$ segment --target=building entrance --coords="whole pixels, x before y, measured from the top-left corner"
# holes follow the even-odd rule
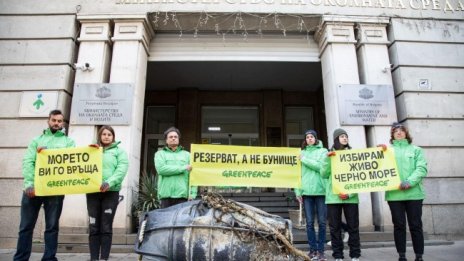
[[[231,145],[252,146],[260,146],[259,133],[259,109],[255,106],[203,106],[201,109],[201,119],[202,124],[201,131],[201,144],[208,144]]]

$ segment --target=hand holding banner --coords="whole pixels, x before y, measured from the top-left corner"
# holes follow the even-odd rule
[[[52,149],[43,150],[37,154],[34,180],[35,194],[38,196],[63,195],[68,194],[77,194],[99,192],[102,181],[102,148],[82,147],[80,148]]]
[[[385,191],[398,189],[401,181],[397,167],[393,148],[389,148],[385,151],[380,148],[367,148],[369,149],[346,150],[337,151],[335,156],[330,157],[332,169],[332,185],[334,194],[346,194],[364,192]]]

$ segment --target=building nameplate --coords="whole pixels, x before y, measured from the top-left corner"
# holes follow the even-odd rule
[[[418,17],[422,18],[426,17],[441,18],[461,18],[464,11],[464,2],[461,0],[113,0],[116,6],[128,6],[132,10],[137,8],[137,6],[143,7],[147,12],[164,12],[168,11],[187,12],[197,12],[201,10],[207,11],[211,13],[216,12],[234,12],[238,10],[242,12],[259,13],[270,13],[275,12],[282,13],[305,14],[324,14],[329,13],[341,15],[374,15],[404,17]],[[154,10],[149,10],[151,6]]]
[[[338,85],[338,100],[340,121],[342,125],[389,125],[396,120],[396,112],[394,94],[392,85],[374,85],[360,84],[356,85],[348,84],[346,85]]]
[[[71,124],[90,125],[129,125],[131,120],[132,104],[133,88],[132,84],[124,83],[79,83],[74,85],[74,90],[72,102],[71,117]]]

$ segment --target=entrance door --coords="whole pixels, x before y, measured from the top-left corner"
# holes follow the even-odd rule
[[[259,112],[258,107],[246,106],[203,106],[201,111],[202,119],[202,127],[201,140],[203,144],[237,145],[248,146],[259,146]]]
[[[258,107],[250,106],[203,106],[201,111],[202,119],[202,127],[201,140],[203,144],[233,145],[248,146],[259,146],[259,111]],[[260,188],[242,187],[208,187],[208,191],[214,191],[220,193],[262,192]]]
[[[175,126],[175,120],[176,110],[174,106],[151,106],[147,108],[145,122],[144,149],[143,166],[143,170],[146,173],[155,174],[154,157],[155,153],[160,149],[164,147],[165,143],[164,135],[163,134],[165,130],[172,126]]]

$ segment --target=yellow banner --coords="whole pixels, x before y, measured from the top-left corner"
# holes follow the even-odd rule
[[[385,191],[398,189],[401,181],[398,172],[394,153],[394,149],[389,147],[385,152],[380,148],[373,148],[352,150],[336,151],[336,155],[331,157],[332,175],[332,185],[334,194],[344,193],[344,194],[364,192]]]
[[[270,147],[234,146],[226,145],[209,145],[191,144],[191,160],[192,170],[190,174],[190,184],[194,186],[219,186],[264,187],[301,188],[301,180],[300,149],[296,148]]]
[[[37,154],[34,184],[36,195],[41,196],[89,193],[98,192],[102,182],[102,148],[97,149],[90,147],[83,147],[79,148],[55,149],[46,149]]]

